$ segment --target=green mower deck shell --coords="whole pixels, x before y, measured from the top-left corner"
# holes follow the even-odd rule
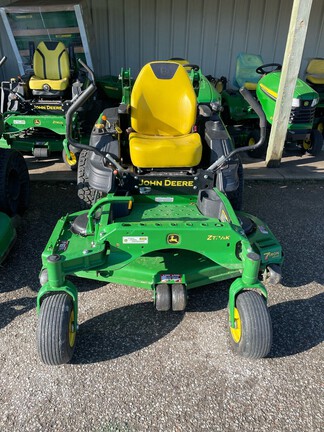
[[[196,205],[197,196],[173,196],[171,202],[158,202],[157,196],[147,196],[121,197],[110,195],[98,201],[89,212],[78,212],[59,219],[42,255],[43,270],[48,271],[48,280],[38,295],[38,309],[44,295],[54,291],[71,291],[71,285],[67,285],[65,277],[71,275],[132,286],[154,291],[156,285],[160,283],[182,283],[189,289],[224,280],[238,277],[240,281],[233,285],[234,295],[230,295],[230,315],[233,323],[235,298],[239,291],[246,289],[258,289],[266,296],[265,289],[258,279],[259,272],[271,263],[282,264],[282,254],[281,247],[265,223],[255,217],[241,212],[235,213],[224,195],[215,189],[224,206],[221,219],[207,217],[201,214]],[[132,202],[132,209],[128,215],[111,222],[113,205],[126,201]],[[86,235],[75,234],[71,229],[74,220],[82,215],[87,215]],[[253,221],[255,228],[247,237],[239,222],[240,215]],[[251,254],[258,258],[250,260]]]
[[[3,261],[9,252],[14,243],[16,239],[16,231],[12,223],[11,218],[4,213],[0,211],[0,263]]]
[[[63,151],[66,129],[66,120],[64,115],[23,115],[19,113],[4,113],[4,123],[3,138],[0,139],[0,148],[13,148],[22,152],[33,152],[35,148],[46,148],[49,152]],[[73,117],[73,128],[77,134],[77,116]]]
[[[288,130],[308,130],[312,129],[315,109],[315,105],[312,101],[318,101],[319,96],[317,92],[313,89],[301,79],[297,79],[296,85],[294,91],[293,98],[296,100],[300,100],[300,105],[299,109],[303,111],[303,115],[298,122],[288,123]],[[268,122],[272,124],[280,80],[281,72],[272,72],[262,77],[257,85],[256,94],[266,116]]]

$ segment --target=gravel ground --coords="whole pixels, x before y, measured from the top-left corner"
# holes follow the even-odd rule
[[[283,184],[251,183],[245,189],[245,209],[266,221],[282,243],[285,254],[284,277],[282,285],[269,288],[269,303],[274,329],[274,343],[268,358],[254,361],[236,357],[231,350],[228,336],[226,308],[229,282],[190,291],[189,305],[185,313],[156,313],[152,305],[150,294],[142,290],[85,280],[74,280],[80,291],[80,328],[75,354],[71,364],[55,367],[46,366],[40,363],[36,350],[35,335],[37,320],[35,308],[41,252],[58,217],[78,208],[75,185],[33,183],[31,208],[22,220],[16,245],[0,269],[0,408],[0,431],[89,431],[93,432],[128,431],[268,431],[323,432],[324,289],[323,256],[324,245],[323,214],[324,184]]]

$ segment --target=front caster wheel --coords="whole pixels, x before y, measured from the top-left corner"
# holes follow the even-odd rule
[[[185,310],[187,303],[187,291],[185,285],[181,284],[173,284],[172,287],[172,310],[175,311],[181,311]]]
[[[245,291],[237,295],[236,302],[236,306],[234,312],[235,323],[234,327],[230,327],[231,342],[234,348],[235,352],[244,357],[249,358],[261,358],[266,356],[270,351],[272,343],[272,325],[270,315],[266,303],[261,295],[254,291]]]
[[[156,286],[155,299],[155,305],[157,310],[160,311],[166,311],[170,310],[171,306],[171,293],[170,288],[168,284],[159,284]]]
[[[37,347],[39,355],[43,363],[50,365],[58,365],[66,363],[70,361],[74,352],[76,336],[76,324],[74,314],[74,310],[72,298],[65,293],[58,293],[45,298],[41,305],[38,323],[37,334]]]

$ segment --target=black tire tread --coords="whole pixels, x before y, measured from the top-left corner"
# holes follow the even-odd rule
[[[58,293],[50,296],[44,299],[42,304],[38,322],[37,335],[37,347],[39,355],[43,363],[50,365],[58,365],[66,363],[70,360],[73,354],[74,347],[70,348],[67,329],[70,311],[73,306],[72,299],[66,293]]]
[[[181,311],[185,310],[187,303],[187,296],[186,287],[182,284],[173,284],[171,289],[172,305],[172,310],[175,311]]]
[[[160,311],[166,311],[170,310],[171,306],[171,293],[170,286],[162,283],[163,284],[158,284],[156,287],[156,292],[155,305],[157,310]]]
[[[87,150],[81,150],[78,161],[77,182],[77,192],[79,200],[80,208],[83,210],[90,209],[94,203],[97,195],[95,189],[91,188],[88,181],[88,177],[86,173],[86,168],[87,160],[89,156],[90,152]]]
[[[13,149],[0,149],[0,210],[11,216],[13,216],[17,214],[22,215],[29,205],[29,175],[26,163],[21,153]],[[15,201],[13,199],[10,193],[8,182],[10,172],[14,171],[18,179],[20,187],[19,195]]]
[[[254,291],[245,291],[237,295],[236,306],[240,315],[242,323],[242,335],[241,340],[236,344],[232,338],[232,342],[236,351],[244,357],[254,359],[265,357],[270,351],[272,343],[272,325],[270,315],[266,304],[262,296],[258,293]]]
[[[313,156],[317,156],[321,153],[323,146],[323,136],[318,130],[314,129],[311,132],[311,144],[312,142],[311,148],[306,152]]]

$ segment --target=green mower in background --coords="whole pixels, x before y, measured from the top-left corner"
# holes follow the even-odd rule
[[[316,107],[314,124],[318,131],[324,136],[324,58],[314,58],[309,61],[306,70],[306,81],[319,95],[319,102]]]
[[[318,93],[302,80],[297,79],[287,131],[285,146],[287,152],[307,153],[315,156],[319,154],[323,145],[323,139],[314,122],[316,109],[319,99]],[[243,86],[252,91],[262,108],[268,122],[267,135],[269,137],[277,98],[281,73],[281,65],[277,63],[264,64],[261,56],[252,54],[240,53],[237,58],[235,84],[239,87]],[[259,133],[257,125],[258,120],[253,111],[237,90],[225,89],[222,93],[222,98],[224,110],[223,119],[225,123],[229,128],[237,145],[248,145],[252,146],[259,140]],[[264,157],[266,152],[266,146],[248,153],[253,157]]]
[[[75,348],[78,325],[78,290],[68,277],[73,276],[138,287],[150,291],[158,314],[170,310],[180,314],[185,311],[190,290],[208,284],[214,284],[211,288],[217,290],[217,282],[234,278],[229,289],[229,333],[234,350],[243,357],[258,358],[268,355],[272,342],[272,327],[267,305],[267,291],[261,279],[274,283],[280,282],[283,257],[281,246],[264,221],[233,207],[241,205],[233,196],[241,187],[239,153],[247,148],[233,149],[232,141],[220,117],[217,104],[198,103],[197,95],[187,70],[175,61],[156,61],[144,66],[131,89],[127,88],[119,106],[105,109],[94,126],[88,146],[73,140],[71,119],[77,106],[71,107],[67,114],[67,136],[69,144],[81,150],[78,172],[78,184],[84,209],[62,217],[57,223],[42,255],[41,288],[37,297],[38,322],[37,345],[40,358],[45,364],[55,365],[70,362]],[[262,111],[247,89],[241,89],[241,93],[260,116],[260,139],[255,148],[262,145],[265,137],[266,121]]]
[[[29,176],[27,166],[23,157],[17,150],[11,149],[0,149],[0,264],[4,260],[12,247],[16,239],[16,227],[19,222],[19,218],[29,206]]]
[[[118,102],[128,100],[131,94],[124,89],[131,89],[134,84],[134,79],[132,78],[130,69],[122,69],[119,76],[110,75],[106,75],[102,77],[96,78],[96,84],[102,99],[105,99]],[[221,104],[221,97],[219,92],[206,76],[204,76],[199,66],[194,64],[190,64],[190,62],[182,58],[172,58],[168,61],[176,62],[184,66],[188,73],[196,94],[198,103],[213,104],[220,106]]]
[[[8,254],[16,239],[16,226],[19,222],[19,218],[28,207],[29,203],[29,176],[27,166],[23,157],[19,152],[13,149],[4,149],[0,148],[0,265]],[[0,136],[4,127],[2,117],[0,113]],[[6,59],[4,56],[0,61],[0,68],[4,63]]]
[[[1,82],[1,111],[3,127],[0,139],[0,148],[12,148],[22,152],[32,154],[37,158],[44,158],[55,152],[62,152],[63,161],[72,169],[76,169],[78,153],[69,147],[65,136],[66,126],[66,112],[72,104],[81,99],[83,103],[75,113],[72,120],[72,132],[75,139],[81,140],[86,136],[88,140],[96,109],[91,98],[96,89],[93,74],[81,60],[75,61],[73,47],[66,48],[62,42],[52,42],[47,41],[39,43],[35,50],[34,43],[30,43],[30,55],[31,69],[26,71],[24,76]],[[89,118],[93,119],[89,127]],[[79,62],[84,68],[78,67]]]

